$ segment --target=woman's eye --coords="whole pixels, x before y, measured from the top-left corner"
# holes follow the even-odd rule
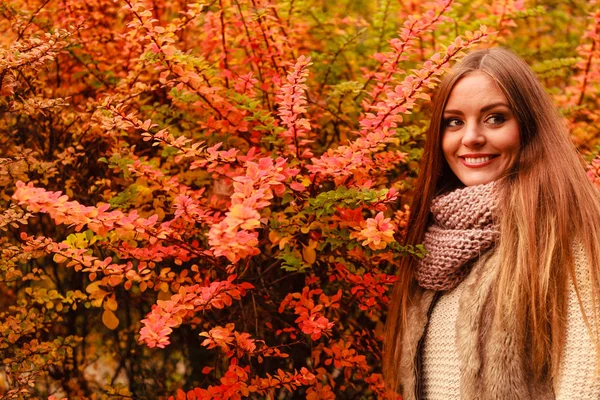
[[[446,127],[456,127],[462,125],[462,121],[460,119],[456,118],[447,118],[446,120],[445,118],[444,125]]]
[[[507,120],[506,119],[503,115],[499,114],[495,114],[490,116],[486,119],[487,124],[488,123],[494,125],[498,125],[503,123]]]

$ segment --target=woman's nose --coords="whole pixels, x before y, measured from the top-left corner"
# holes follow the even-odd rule
[[[485,136],[482,131],[482,127],[478,125],[480,124],[474,123],[467,123],[464,130],[464,134],[462,138],[462,144],[468,147],[475,147],[482,146],[485,142]]]

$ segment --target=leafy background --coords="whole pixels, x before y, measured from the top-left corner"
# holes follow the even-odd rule
[[[429,97],[440,75],[470,48],[507,46],[527,60],[555,100],[588,164],[590,179],[598,179],[598,109],[600,81],[600,9],[595,1],[440,1],[191,0],[14,0],[0,2],[0,358],[0,399],[53,398],[86,399],[124,398],[235,399],[243,397],[281,399],[385,398],[381,369],[381,339],[389,291],[401,256],[419,257],[423,249],[401,246],[428,117]]]

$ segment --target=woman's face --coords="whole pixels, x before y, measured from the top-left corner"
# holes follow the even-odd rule
[[[452,90],[443,113],[442,130],[442,147],[445,158],[452,171],[465,186],[469,186],[488,183],[497,179],[512,166],[518,157],[520,145],[520,135],[517,121],[503,93],[494,81],[485,72],[475,71],[464,76],[457,82]]]

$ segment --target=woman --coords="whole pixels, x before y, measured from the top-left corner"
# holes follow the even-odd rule
[[[567,135],[566,127],[531,69],[517,56],[505,49],[495,48],[470,53],[442,81],[433,101],[433,110],[409,223],[406,244],[423,243],[429,253],[421,260],[405,259],[392,298],[386,328],[384,370],[389,388],[402,394],[404,399],[600,399],[598,320],[600,285],[600,202],[597,190],[588,180],[581,160]]]

